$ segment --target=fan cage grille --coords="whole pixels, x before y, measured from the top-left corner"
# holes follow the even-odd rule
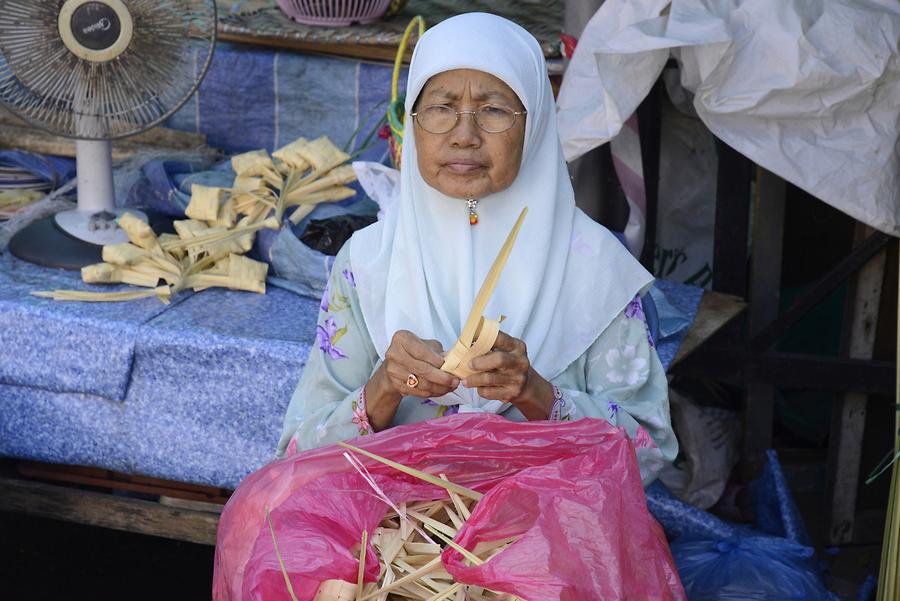
[[[162,123],[178,110],[196,91],[212,60],[216,39],[216,0],[123,0],[134,20],[134,37],[126,50],[112,61],[96,63],[78,58],[62,42],[56,20],[64,1],[0,0],[0,102],[30,123],[59,135],[81,139],[114,139],[133,135]]]

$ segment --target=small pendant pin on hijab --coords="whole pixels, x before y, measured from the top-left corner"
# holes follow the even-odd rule
[[[466,204],[469,211],[469,219],[470,225],[475,226],[478,222],[478,216],[477,209],[478,199],[468,199]]]

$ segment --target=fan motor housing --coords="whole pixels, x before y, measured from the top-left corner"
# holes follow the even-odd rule
[[[65,46],[78,57],[93,62],[105,62],[115,59],[127,49],[133,36],[133,20],[128,9],[121,0],[67,0],[60,10],[58,24],[60,35]]]

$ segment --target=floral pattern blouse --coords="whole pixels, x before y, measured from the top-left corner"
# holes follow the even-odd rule
[[[314,448],[368,434],[370,430],[365,408],[364,386],[381,362],[364,324],[347,245],[337,255],[321,304],[315,342],[286,414],[283,431],[277,450],[277,456]],[[625,429],[632,438],[638,437],[640,427],[658,448],[655,460],[672,461],[677,453],[677,443],[670,422],[666,377],[650,335],[639,298],[635,298],[609,325],[583,355],[552,381],[557,395],[553,419],[601,418]],[[459,407],[438,405],[432,401],[410,396],[403,398],[392,425],[412,423],[456,413]],[[501,414],[512,420],[525,421],[524,416],[511,404]]]

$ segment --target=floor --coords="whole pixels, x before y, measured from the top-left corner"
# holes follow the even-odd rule
[[[212,547],[9,513],[0,511],[0,601],[38,601],[62,599],[88,599],[99,601],[127,598],[132,601],[154,600],[197,601],[211,599],[214,552]],[[877,575],[880,557],[880,544],[856,545],[828,548],[822,544],[822,524],[824,456],[801,454],[800,459],[780,450],[781,464],[805,523],[817,547],[818,556],[827,584],[842,600],[856,601],[858,591],[867,577]],[[745,495],[733,494],[733,503],[717,506],[716,511],[731,521],[752,520]]]
[[[822,543],[821,530],[814,526],[821,524],[821,509],[822,497],[818,494],[795,494],[794,497],[817,546],[818,555],[825,569],[826,581],[830,589],[842,599],[850,601],[856,601],[860,588],[868,576],[876,577],[879,569],[881,553],[881,544],[844,545],[839,547],[825,547]]]
[[[210,599],[213,567],[213,548],[205,546],[128,533],[0,512],[0,597],[5,601],[86,600],[99,601],[128,599],[132,601],[206,601]]]
[[[125,598],[135,601],[152,600],[197,601],[210,599],[214,551],[211,547],[0,512],[0,598],[11,601],[38,601],[64,599],[119,600]],[[844,600],[855,600],[860,586],[867,576],[877,574],[880,552],[879,545],[859,545],[819,551],[830,588]],[[809,525],[817,524],[820,496],[808,494],[795,497]]]

